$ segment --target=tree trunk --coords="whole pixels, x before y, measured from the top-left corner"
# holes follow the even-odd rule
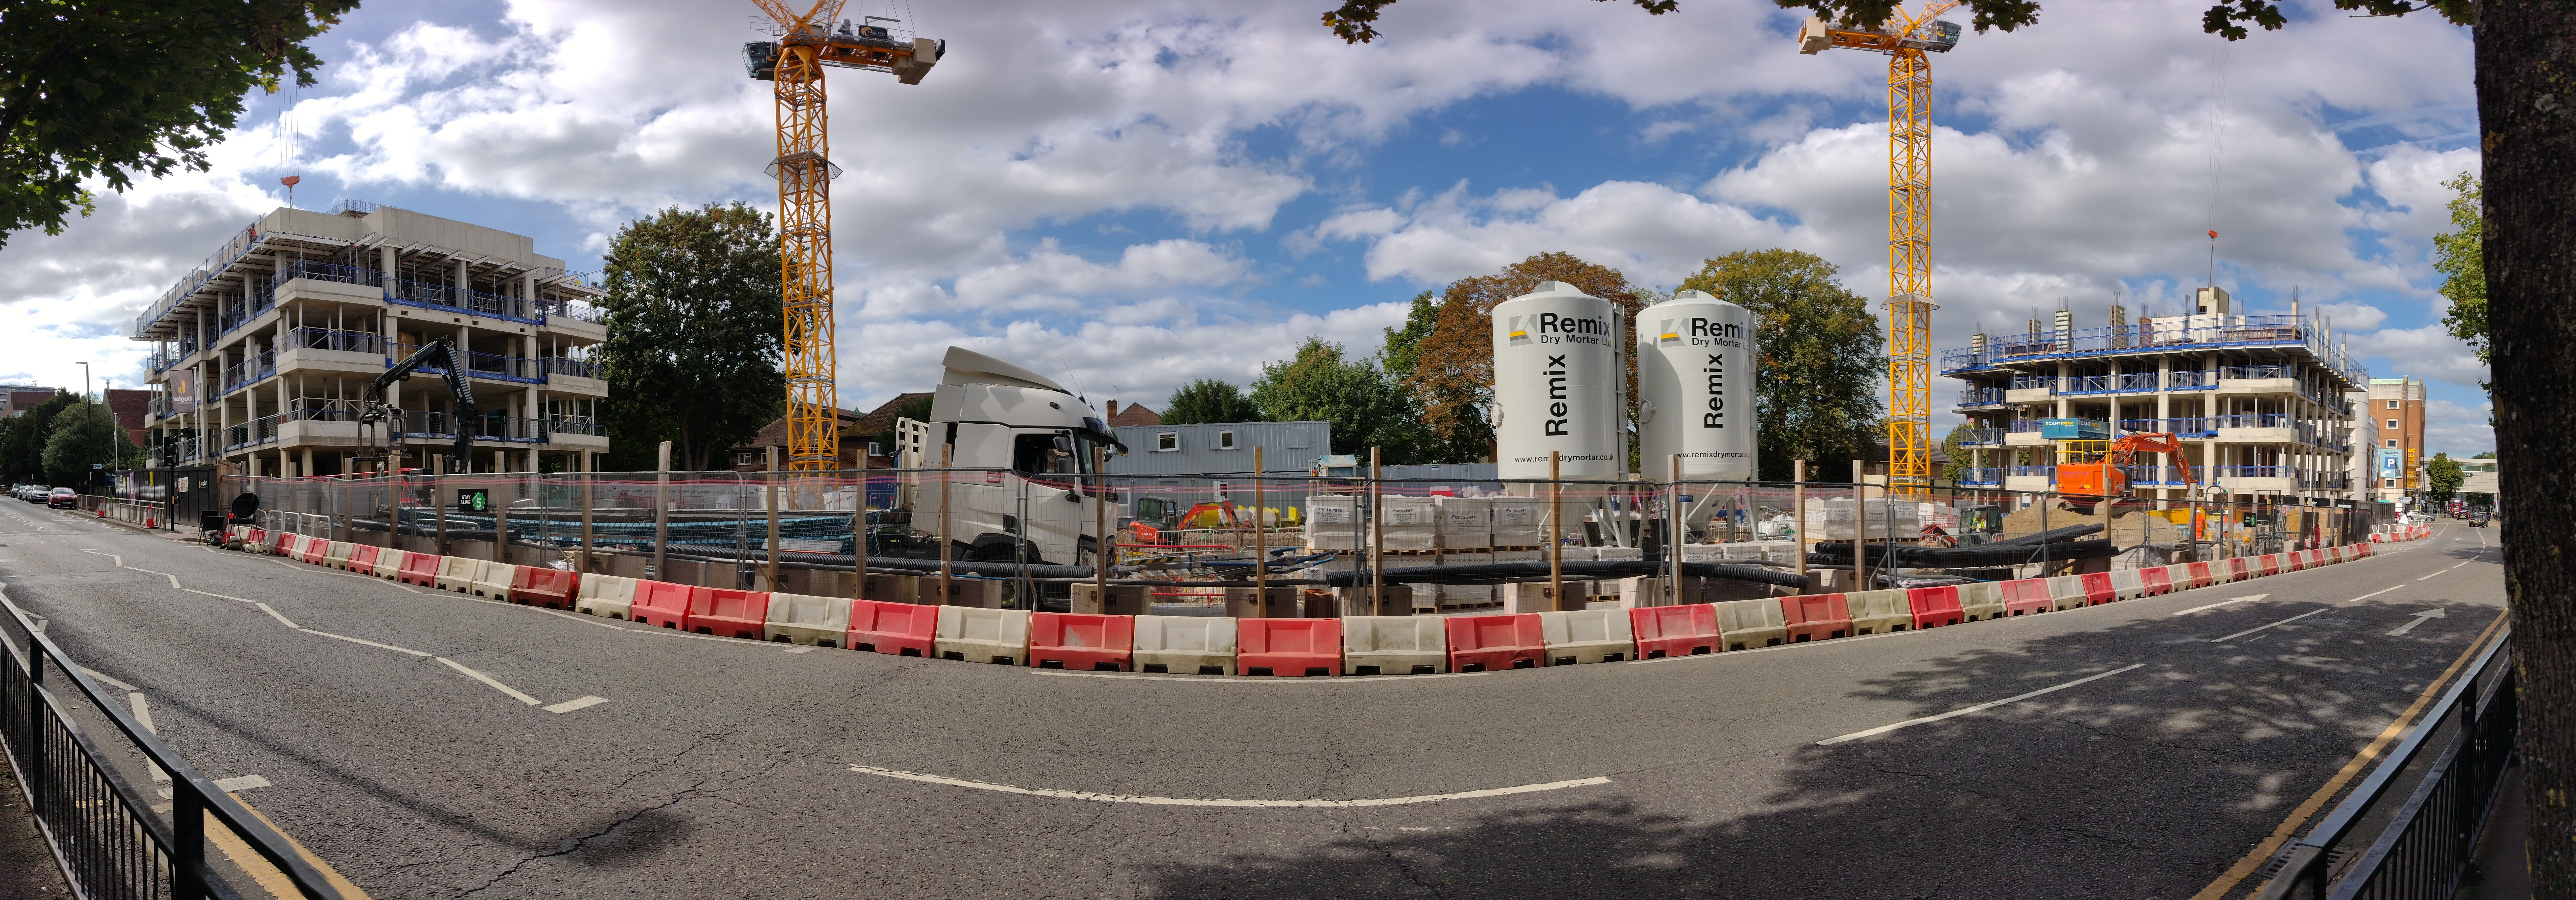
[[[2525,846],[2535,897],[2576,897],[2576,477],[2559,457],[2576,421],[2576,268],[2576,130],[2576,5],[2550,0],[2490,0],[2479,5],[2475,52],[2485,188],[2483,253],[2488,281],[2498,456],[2514,463],[2501,471],[2498,491],[2521,719],[2518,744],[2529,794],[2530,832]]]

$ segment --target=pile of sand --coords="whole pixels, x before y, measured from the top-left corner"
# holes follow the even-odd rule
[[[2084,539],[2108,537],[2115,547],[2124,548],[2145,544],[2169,544],[2183,539],[2183,529],[2161,517],[2142,510],[2124,510],[2107,521],[2101,516],[2052,508],[2046,511],[2044,528],[2042,507],[2032,506],[2005,515],[2001,538],[2009,538],[2084,524],[2108,525],[2107,534],[2097,533]]]

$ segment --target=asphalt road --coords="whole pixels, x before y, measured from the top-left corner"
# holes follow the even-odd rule
[[[1547,896],[2190,898],[2241,859],[2427,688],[2503,609],[2494,532],[2451,525],[2368,560],[2079,611],[1718,656],[1473,675],[1305,679],[1070,674],[708,638],[467,598],[177,541],[19,503],[0,504],[0,586],[87,666],[146,694],[158,731],[211,777],[266,781],[239,794],[374,897],[1438,897]],[[2019,696],[2016,701],[1829,744],[1836,738]]]

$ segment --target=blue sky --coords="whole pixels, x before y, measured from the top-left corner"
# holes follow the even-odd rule
[[[1403,0],[1376,45],[1346,47],[1314,23],[1327,3],[913,1],[892,10],[952,52],[919,87],[871,72],[834,73],[834,139],[843,404],[859,407],[935,381],[938,352],[952,342],[1072,375],[1093,393],[1151,404],[1198,376],[1247,381],[1310,333],[1369,349],[1414,293],[1550,249],[1572,252],[1667,289],[1709,256],[1772,245],[1809,250],[1843,265],[1846,285],[1872,298],[1884,294],[1884,57],[1845,50],[1801,57],[1790,46],[1799,18],[1762,2],[1691,0],[1669,17],[1577,0]],[[2377,376],[2425,376],[2436,403],[2433,447],[2462,454],[2491,449],[2475,360],[2441,331],[2427,242],[2442,227],[2443,178],[2476,166],[2467,34],[2427,16],[2354,21],[2320,5],[2296,5],[2292,27],[2231,46],[2199,33],[2193,2],[2054,3],[2034,29],[1967,37],[1934,64],[1935,345],[1946,348],[2068,303],[2081,326],[2100,325],[2114,287],[2138,316],[2169,307],[2205,277],[2208,227],[2221,231],[2219,282],[2255,309],[2323,308]],[[126,385],[140,380],[143,345],[122,339],[132,315],[242,223],[282,201],[279,111],[294,103],[301,207],[349,196],[534,234],[540,250],[590,269],[618,224],[662,206],[738,200],[772,207],[767,85],[743,78],[737,48],[753,38],[748,2],[403,2],[376,0],[320,40],[321,85],[254,101],[250,120],[216,152],[216,169],[146,184],[54,237],[18,232],[0,252],[0,306],[14,321],[0,380],[77,384],[79,358]],[[847,16],[896,5],[853,2]]]

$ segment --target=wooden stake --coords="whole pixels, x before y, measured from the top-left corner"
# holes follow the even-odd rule
[[[1373,615],[1385,615],[1383,589],[1383,533],[1385,525],[1381,505],[1382,498],[1378,480],[1381,474],[1380,449],[1371,447],[1369,486],[1371,527],[1370,570],[1370,606]]]
[[[1564,584],[1562,562],[1561,481],[1561,455],[1559,451],[1550,450],[1550,501],[1548,554],[1551,570],[1551,586],[1549,605],[1558,609],[1563,609]]]

